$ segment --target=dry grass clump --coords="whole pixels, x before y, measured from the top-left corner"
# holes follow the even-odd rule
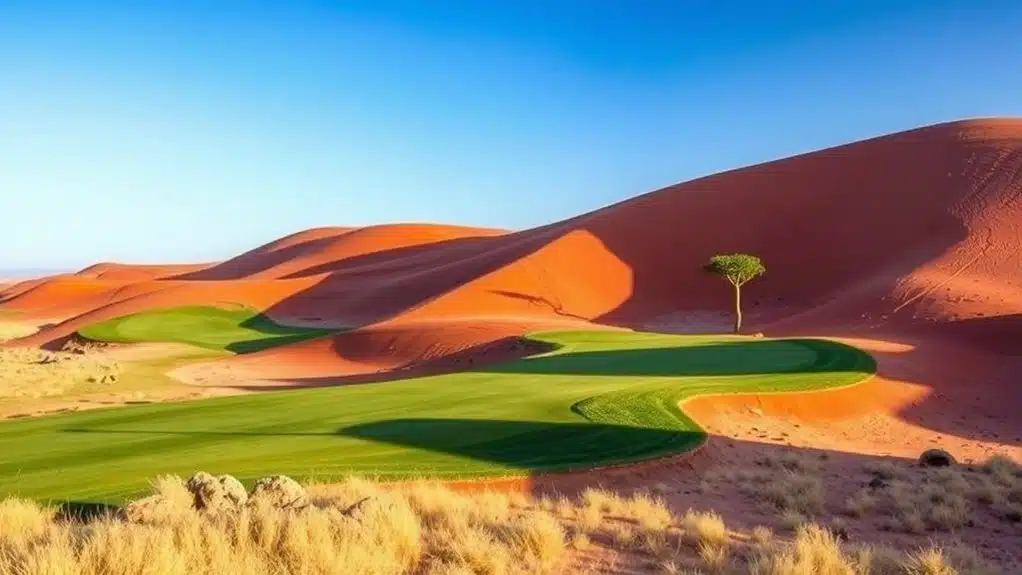
[[[958,466],[935,468],[898,466],[890,462],[866,467],[872,475],[869,485],[851,496],[845,501],[844,512],[850,516],[860,518],[875,514],[882,515],[881,528],[915,534],[920,534],[932,531],[953,531],[987,520],[976,516],[985,510],[1007,521],[1022,521],[1022,468],[1008,457],[995,456],[977,468]],[[1012,506],[1017,506],[1014,514]]]
[[[644,492],[638,492],[629,497],[624,496],[602,489],[589,487],[583,491],[580,498],[581,509],[575,510],[578,516],[587,515],[584,519],[590,530],[594,529],[606,518],[625,519],[633,521],[642,531],[665,531],[675,522],[675,517],[663,498]]]
[[[757,468],[750,470],[739,470],[723,476],[736,482],[743,493],[769,506],[782,515],[798,514],[804,516],[814,516],[823,512],[825,505],[825,491],[819,475],[821,461],[817,458],[795,453],[784,453],[778,456],[765,458],[756,462]]]
[[[833,533],[820,525],[804,525],[798,528],[794,540],[783,545],[761,549],[749,564],[749,572],[755,575],[893,575],[983,575],[997,573],[997,569],[988,564],[972,549],[960,545],[948,550],[932,546],[905,554],[888,548],[843,545]]]
[[[114,383],[122,371],[119,363],[101,353],[87,353],[53,352],[32,348],[1,348],[0,353],[0,397],[41,397],[59,395],[79,385],[91,383]]]
[[[418,485],[406,491],[385,489],[359,479],[343,482],[300,509],[276,507],[257,497],[245,505],[206,510],[195,509],[193,496],[179,477],[161,477],[153,482],[153,495],[127,506],[124,517],[134,505],[136,522],[110,515],[84,523],[56,522],[53,511],[13,498],[0,503],[0,573],[21,574],[127,575],[136,573],[183,574],[359,573],[376,574],[425,572],[502,574],[555,572],[568,546],[562,524],[547,513],[533,510],[513,511],[507,498],[500,495],[463,496],[435,486]],[[574,545],[585,546],[576,537]]]
[[[682,522],[686,533],[695,538],[699,543],[718,546],[728,546],[730,539],[729,532],[721,516],[714,512],[700,512],[689,510],[684,517]]]

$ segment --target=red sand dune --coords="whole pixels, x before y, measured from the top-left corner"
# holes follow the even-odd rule
[[[190,266],[95,266],[80,273],[20,284],[0,290],[0,308],[66,320],[18,343],[32,345],[53,344],[91,322],[157,307],[227,301],[255,306],[280,320],[362,327],[330,341],[301,344],[228,361],[238,366],[295,365],[293,377],[343,375],[388,369],[483,344],[562,320],[628,327],[659,326],[684,332],[687,318],[728,311],[731,296],[726,285],[701,271],[701,265],[715,252],[746,251],[761,255],[769,272],[746,289],[748,328],[772,333],[875,337],[897,342],[901,338],[935,338],[973,346],[994,357],[1015,352],[1022,321],[1022,120],[984,119],[936,125],[726,172],[672,186],[558,223],[519,232],[420,224],[314,229],[281,239],[221,263]],[[874,397],[861,407],[905,410],[913,393],[901,389],[886,403]],[[837,394],[844,403],[858,392]],[[274,377],[286,377],[285,368],[277,368]]]

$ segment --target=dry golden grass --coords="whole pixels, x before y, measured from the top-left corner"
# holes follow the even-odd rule
[[[988,519],[977,514],[985,512],[1006,521],[1022,521],[1022,513],[1012,513],[1012,505],[1017,505],[1022,512],[1022,468],[1011,459],[1001,456],[994,456],[978,468],[958,466],[931,469],[890,463],[869,468],[876,485],[859,491],[846,500],[843,511],[848,515],[859,518],[873,514],[882,516],[881,526],[886,529],[914,534],[955,531]]]
[[[535,510],[513,511],[509,499],[497,493],[478,497],[461,496],[436,486],[416,485],[404,491],[384,489],[357,479],[332,487],[329,494],[317,496],[314,505],[296,512],[261,505],[247,506],[230,513],[209,514],[193,510],[190,495],[179,478],[163,477],[154,481],[154,494],[143,501],[162,502],[155,512],[136,523],[109,517],[82,524],[55,522],[53,511],[19,500],[9,499],[0,504],[0,574],[70,573],[81,575],[228,573],[363,573],[380,574],[420,572],[510,574],[556,572],[568,547],[562,524],[547,513]],[[370,497],[352,513],[344,513],[353,503]]]
[[[721,516],[714,512],[700,512],[689,510],[684,517],[682,522],[686,533],[695,539],[697,543],[716,546],[727,546],[730,540],[729,532]]]
[[[742,492],[772,508],[782,515],[798,514],[804,516],[813,516],[823,513],[825,505],[825,491],[819,475],[821,460],[807,455],[791,453],[785,453],[778,456],[766,458],[757,462],[757,469],[741,470],[722,475],[720,479],[735,481],[739,486]]]
[[[77,386],[92,383],[106,384],[115,382],[122,371],[119,363],[101,353],[88,353],[82,354],[62,352],[53,352],[31,348],[1,348],[0,353],[0,397],[24,397],[37,398],[65,394]]]
[[[571,573],[573,553],[605,553],[644,557],[650,569],[664,573],[710,573],[778,575],[995,574],[974,550],[961,546],[921,549],[908,554],[886,549],[844,545],[826,528],[800,517],[793,539],[778,538],[762,526],[744,534],[730,531],[719,513],[689,510],[677,523],[662,500],[640,493],[627,498],[602,490],[589,490],[577,499],[540,500],[494,492],[458,494],[436,483],[421,482],[387,487],[360,479],[309,488],[311,505],[301,510],[280,510],[261,503],[212,512],[194,510],[192,494],[178,477],[166,476],[153,480],[153,495],[127,505],[124,515],[132,520],[108,515],[85,523],[58,522],[54,511],[20,499],[0,501],[0,575],[123,575],[139,573],[166,575],[237,573],[253,575],[286,573],[319,574],[463,574]],[[564,513],[561,517],[543,508]]]
[[[749,573],[760,575],[981,575],[997,573],[997,569],[988,564],[972,549],[958,546],[955,551],[932,546],[905,554],[886,548],[843,546],[830,531],[818,525],[804,525],[798,528],[794,541],[780,546],[763,549],[748,563]]]
[[[756,526],[750,533],[750,540],[757,545],[762,546],[766,546],[773,542],[774,534],[768,527],[762,526]]]

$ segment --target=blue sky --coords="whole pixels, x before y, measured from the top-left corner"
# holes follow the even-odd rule
[[[334,2],[212,0],[59,2],[2,0],[0,7],[0,268],[77,268],[96,261],[179,262],[221,259],[288,233],[314,226],[423,221],[515,228],[539,225],[701,175],[897,130],[964,117],[1021,115],[1022,2],[860,0],[749,2],[641,0],[390,0]]]

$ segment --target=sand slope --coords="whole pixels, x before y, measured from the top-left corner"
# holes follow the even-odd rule
[[[224,262],[191,266],[130,266],[103,264],[73,274],[26,282],[0,289],[0,308],[63,321],[17,343],[52,346],[88,323],[156,307],[227,302],[256,306],[280,321],[359,328],[330,340],[310,342],[227,360],[227,365],[268,370],[274,379],[341,376],[405,367],[550,325],[601,325],[681,331],[727,327],[731,295],[726,284],[701,272],[701,265],[715,252],[746,251],[762,255],[769,272],[745,290],[749,329],[773,333],[873,337],[898,345],[899,337],[934,338],[976,347],[994,357],[1017,352],[1004,341],[1022,334],[1022,234],[1022,120],[984,119],[943,124],[863,141],[689,181],[554,224],[520,232],[424,224],[401,224],[355,228],[317,228],[282,238]],[[925,393],[893,391],[888,408],[902,410]]]

